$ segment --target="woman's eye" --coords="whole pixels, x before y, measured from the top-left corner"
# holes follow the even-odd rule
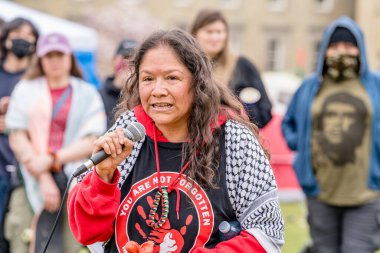
[[[167,79],[170,80],[178,80],[178,77],[174,76],[168,76]]]
[[[143,79],[141,80],[146,81],[152,81],[153,80],[152,77],[143,77]]]

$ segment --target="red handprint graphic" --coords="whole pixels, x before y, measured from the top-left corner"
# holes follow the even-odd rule
[[[187,228],[191,223],[193,219],[193,215],[188,215],[185,222],[185,225],[180,228],[179,231],[171,226],[169,219],[167,219],[163,226],[157,229],[151,231],[148,236],[143,230],[139,223],[135,223],[135,228],[141,236],[145,239],[151,240],[151,241],[155,242],[154,252],[161,253],[180,253],[184,246],[184,240],[183,236],[187,233]],[[147,217],[146,213],[141,205],[137,205],[137,210],[138,214],[147,222],[147,227],[148,225]],[[147,196],[146,199],[151,209],[153,205],[153,199],[151,196]],[[158,217],[155,218],[158,219]]]
[[[148,241],[154,244],[154,253],[170,253],[189,252],[195,248],[204,247],[211,237],[214,226],[214,219],[211,202],[203,188],[184,177],[180,179],[176,186],[178,189],[177,194],[171,194],[157,203],[156,194],[157,176],[153,175],[134,184],[122,201],[117,215],[115,227],[115,238],[116,244],[120,252],[124,252],[125,246],[128,241],[134,241],[141,245]],[[165,184],[170,184],[178,175],[178,173],[168,172],[162,172],[160,180],[164,183],[163,187],[169,187]],[[159,222],[162,217],[168,218],[161,221],[167,220],[163,224]],[[162,200],[169,202],[169,209],[166,204],[161,203]]]

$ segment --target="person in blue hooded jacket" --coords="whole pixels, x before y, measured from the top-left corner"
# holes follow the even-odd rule
[[[294,168],[301,186],[307,198],[308,220],[315,251],[326,253],[348,253],[353,252],[372,253],[380,247],[380,76],[370,71],[366,56],[364,38],[361,30],[355,22],[347,17],[340,17],[325,29],[315,73],[305,79],[294,95],[282,122],[282,131],[290,149],[296,151],[295,155]]]

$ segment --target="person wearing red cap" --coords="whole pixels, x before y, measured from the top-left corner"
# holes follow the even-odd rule
[[[380,77],[370,70],[367,60],[364,39],[361,29],[353,20],[347,17],[341,17],[333,22],[326,28],[321,45],[316,71],[304,81],[294,95],[282,122],[282,131],[289,147],[296,152],[294,168],[301,186],[307,197],[308,219],[314,250],[318,253],[372,253],[380,248],[380,96]]]
[[[59,33],[52,33],[41,37],[37,43],[37,61],[33,64],[24,77],[17,85],[11,97],[9,108],[6,118],[6,125],[10,133],[10,143],[19,163],[22,176],[27,199],[32,209],[24,206],[24,214],[33,211],[35,218],[35,222],[33,239],[31,248],[31,252],[42,252],[57,214],[68,179],[81,161],[91,154],[93,141],[99,136],[103,134],[106,128],[106,119],[101,98],[95,87],[83,81],[81,72],[74,57],[72,48],[67,38]],[[57,252],[77,252],[80,247],[71,234],[65,214],[59,223],[51,242],[51,247]],[[25,224],[13,224],[13,216],[9,214],[8,221],[9,229],[12,230],[12,226],[30,226],[30,221]],[[18,203],[23,199],[17,199]],[[16,204],[14,208],[20,208]],[[10,214],[16,214],[11,210]]]

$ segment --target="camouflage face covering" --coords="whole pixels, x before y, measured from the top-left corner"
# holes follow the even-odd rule
[[[359,60],[358,56],[355,56],[343,54],[337,54],[339,55],[328,57],[326,58],[327,74],[336,82],[340,82],[346,80],[352,79],[357,77],[359,72]]]

